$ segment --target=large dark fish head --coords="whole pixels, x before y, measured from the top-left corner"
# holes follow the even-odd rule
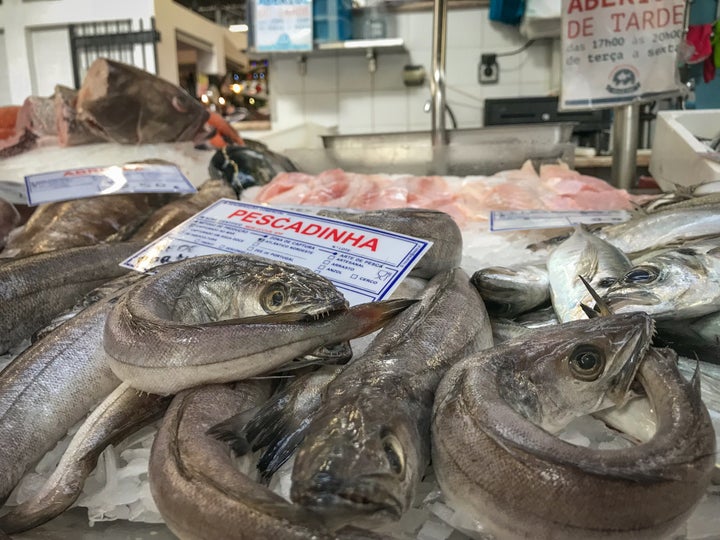
[[[348,523],[369,524],[398,520],[411,503],[418,480],[419,463],[422,450],[418,448],[421,438],[417,431],[407,429],[414,424],[403,417],[403,408],[394,403],[385,409],[375,408],[371,411],[354,403],[347,403],[338,410],[325,412],[313,421],[297,455],[293,471],[291,495],[293,501],[304,506],[321,517],[328,527],[335,529]],[[380,399],[376,396],[367,399]]]
[[[654,328],[652,319],[644,313],[634,313],[596,318],[591,320],[575,321],[543,329],[537,338],[513,342],[503,354],[516,367],[500,370],[497,383],[500,393],[508,403],[536,424],[551,432],[558,432],[575,417],[585,415],[617,405],[621,406],[631,395],[630,389],[642,360],[651,343]]]
[[[78,94],[77,106],[79,118],[95,133],[104,139],[124,144],[155,143],[192,140],[208,119],[209,115],[204,106],[181,88],[152,74],[132,66],[104,58],[97,58],[89,68]]]

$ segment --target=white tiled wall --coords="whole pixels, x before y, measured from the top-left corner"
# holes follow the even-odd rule
[[[388,27],[397,29],[397,35],[404,39],[407,54],[377,54],[377,72],[370,74],[365,56],[308,56],[306,76],[300,75],[297,56],[278,57],[271,59],[270,74],[273,129],[282,129],[306,121],[337,128],[343,134],[430,129],[430,114],[424,112],[423,107],[430,95],[428,84],[420,88],[405,88],[402,79],[402,68],[408,64],[424,65],[428,78],[431,70],[432,11],[395,14]],[[548,95],[558,77],[553,74],[553,41],[541,40],[518,55],[497,58],[500,68],[498,85],[482,85],[478,83],[478,66],[481,53],[502,53],[519,49],[526,41],[514,27],[489,21],[487,9],[449,10],[447,26],[447,59],[446,72],[447,100],[456,116],[459,127],[478,127],[482,125],[484,98]]]

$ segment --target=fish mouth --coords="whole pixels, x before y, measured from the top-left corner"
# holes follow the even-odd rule
[[[638,326],[639,330],[634,333],[618,352],[619,355],[627,355],[628,359],[623,365],[614,378],[614,383],[608,393],[608,398],[619,407],[625,404],[632,395],[630,391],[642,361],[650,347],[654,330],[654,324],[653,319],[646,315],[642,315],[642,321],[638,321]]]
[[[377,487],[372,488],[372,492],[366,488],[349,487],[335,492],[319,491],[315,490],[303,493],[297,498],[293,498],[295,502],[302,505],[329,522],[356,521],[359,515],[366,518],[372,517],[374,521],[379,520],[383,521],[388,519],[399,520],[403,513],[403,505],[398,499],[385,490]]]
[[[644,291],[622,292],[618,291],[617,293],[608,293],[603,297],[611,311],[630,306],[650,306],[658,303],[659,299],[654,294]]]

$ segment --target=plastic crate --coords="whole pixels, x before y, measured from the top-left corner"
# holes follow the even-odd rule
[[[313,0],[313,31],[314,41],[319,42],[327,42],[349,40],[352,34],[351,13],[352,4],[350,0]]]

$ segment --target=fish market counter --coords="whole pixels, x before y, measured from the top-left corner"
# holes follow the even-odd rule
[[[106,538],[172,539],[160,515],[176,530],[222,538],[241,530],[315,530],[317,513],[342,526],[361,513],[386,516],[376,531],[396,540],[456,540],[488,537],[489,532],[509,527],[495,516],[508,514],[521,530],[556,531],[537,512],[555,512],[552,519],[647,520],[665,523],[668,512],[680,522],[666,537],[691,540],[717,538],[720,530],[720,484],[710,484],[720,423],[720,363],[702,361],[697,381],[707,414],[692,383],[696,362],[681,357],[679,373],[669,352],[645,357],[654,334],[677,346],[688,344],[671,332],[718,310],[710,286],[694,280],[717,273],[707,232],[719,227],[716,197],[651,200],[624,192],[558,163],[537,167],[529,160],[515,169],[474,177],[352,173],[336,169],[315,174],[284,172],[264,186],[243,190],[243,200],[268,206],[297,205],[341,207],[318,216],[432,240],[434,250],[417,266],[427,274],[408,278],[394,300],[369,308],[358,305],[336,314],[336,305],[345,304],[334,286],[314,274],[227,253],[166,266],[131,289],[106,293],[111,300],[90,306],[69,322],[106,309],[100,341],[113,372],[143,392],[139,395],[109,378],[113,399],[148,400],[147,392],[176,394],[162,422],[156,420],[104,450],[71,511],[14,539]],[[270,387],[257,360],[236,364],[250,380],[234,386],[203,384],[228,381],[229,369],[211,369],[214,378],[205,380],[203,361],[226,365],[225,329],[241,332],[234,337],[248,351],[262,350],[263,362],[288,362],[272,352],[284,338],[293,345],[316,335],[350,340],[354,359],[343,369],[330,365],[294,378],[277,402],[269,401]],[[492,211],[604,210],[618,212],[642,204],[646,210],[629,221],[589,229],[503,227]],[[646,304],[638,313],[623,312],[639,294],[635,287],[653,281],[654,268],[670,268],[695,290],[704,297],[691,305]],[[10,508],[19,508],[48,480],[69,448],[79,452],[70,434],[25,474],[8,499]],[[553,503],[569,495],[582,509],[567,513],[572,504],[537,505],[547,493],[530,491],[567,470],[590,472],[578,482],[590,488],[577,493],[571,475],[552,495]],[[510,504],[484,499],[463,481],[466,476],[508,490]],[[273,320],[270,314],[300,290],[312,289],[311,305]],[[537,478],[523,471],[487,478],[519,456],[541,464]],[[646,469],[642,452],[653,440],[657,414],[672,443],[657,449]],[[655,404],[603,412],[637,392],[636,375]],[[218,189],[209,201],[228,197],[228,184],[218,181],[202,186],[194,198]],[[155,363],[168,356],[184,368],[182,377],[163,374]],[[287,407],[295,415],[279,418],[280,403],[321,404],[327,412]],[[228,503],[238,522],[229,525],[213,513]],[[270,323],[294,325],[280,333],[253,337]],[[58,279],[78,267],[65,261],[46,277]],[[356,338],[359,326],[371,333],[381,320],[389,331]],[[613,456],[606,468],[587,462],[605,452]],[[57,376],[85,376],[76,361]],[[257,462],[262,462],[269,489],[255,480]],[[322,356],[325,337],[312,346],[311,363]],[[248,497],[262,509],[249,517],[243,514]],[[159,231],[144,224],[143,247]],[[346,483],[356,487],[334,498],[331,490]],[[103,248],[136,251],[135,247],[108,243]],[[0,376],[0,401],[11,392]],[[171,343],[164,343],[162,329],[177,333]],[[247,324],[244,318],[260,316],[268,324]],[[292,436],[276,431],[277,425],[299,430]],[[616,491],[596,489],[596,482],[610,482]],[[64,390],[47,393],[45,408]],[[227,439],[243,457],[231,459]],[[259,407],[251,421],[240,413]],[[412,431],[429,423],[432,434]],[[667,248],[682,240],[693,247]],[[588,277],[591,293],[577,275]],[[636,495],[639,484],[652,493]],[[253,290],[268,292],[254,301]],[[69,432],[86,433],[79,423]],[[43,393],[43,384],[27,387]],[[201,336],[218,336],[205,344]],[[704,269],[689,276],[687,268]],[[527,439],[511,439],[517,431]],[[0,265],[4,273],[14,262]]]

